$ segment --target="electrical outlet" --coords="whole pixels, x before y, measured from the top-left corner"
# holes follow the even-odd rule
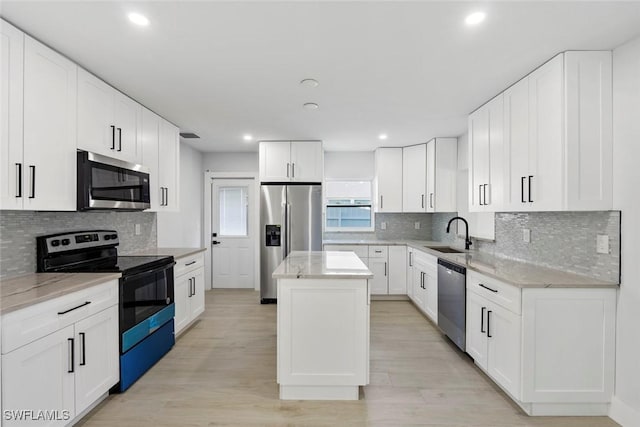
[[[135,224],[135,235],[141,235],[141,225],[139,224]]]
[[[421,228],[421,223],[418,221],[417,220],[414,224],[415,229],[417,230]]]
[[[610,252],[609,240],[609,236],[607,235],[598,234],[597,237],[597,253],[604,254],[609,254]]]
[[[523,229],[523,242],[528,243],[532,242],[531,241],[531,230],[529,229]]]
[[[381,222],[381,227],[380,225],[381,230],[386,230],[387,227],[387,223],[385,222]]]

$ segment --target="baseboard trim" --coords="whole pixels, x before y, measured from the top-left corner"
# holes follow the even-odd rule
[[[610,407],[609,417],[624,427],[631,427],[640,426],[640,411],[637,410],[628,405],[615,396],[613,396]]]

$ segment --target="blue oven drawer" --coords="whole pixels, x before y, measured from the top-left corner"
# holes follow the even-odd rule
[[[121,336],[121,353],[123,354],[140,342],[170,320],[174,319],[175,311],[174,303],[170,305],[146,319],[136,325],[123,333]]]
[[[174,328],[174,323],[173,319],[166,323],[141,342],[126,353],[120,356],[120,382],[118,391],[122,392],[127,389],[171,349],[175,343]]]

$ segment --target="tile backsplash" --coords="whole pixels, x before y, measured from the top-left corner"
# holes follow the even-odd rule
[[[119,253],[126,254],[157,247],[156,213],[140,212],[48,212],[26,211],[0,211],[0,278],[35,272],[36,268],[36,236],[68,231],[76,231],[90,229],[110,229],[117,230],[120,238]],[[141,234],[135,236],[135,224],[140,224]]]
[[[356,232],[352,233],[344,232],[324,232],[324,239],[333,239],[337,240],[346,239],[366,240],[370,239],[389,240],[397,239],[418,240],[430,240],[432,229],[432,214],[422,213],[411,214],[395,213],[379,213],[375,215],[375,232]],[[420,229],[415,229],[415,222],[420,222]],[[386,229],[382,229],[382,223],[386,223]]]
[[[474,240],[474,248],[493,255],[571,272],[618,283],[620,278],[620,229],[621,211],[599,211],[597,212],[544,212],[522,213],[495,213],[495,242]],[[453,233],[449,234],[445,232],[446,224],[455,214],[434,214],[432,222],[433,226],[432,235],[434,240],[447,242],[458,247],[464,247],[464,240]],[[599,234],[609,235],[610,254],[597,254],[596,249],[596,237]],[[530,229],[530,243],[523,242],[523,229]]]

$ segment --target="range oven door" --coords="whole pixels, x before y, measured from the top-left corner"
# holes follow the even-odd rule
[[[84,151],[77,151],[77,208],[81,211],[98,209],[136,210],[142,210],[150,208],[149,170],[143,166]]]
[[[174,303],[174,277],[173,268],[175,261],[160,267],[137,274],[123,276],[120,280],[120,330],[121,334],[129,330]]]

